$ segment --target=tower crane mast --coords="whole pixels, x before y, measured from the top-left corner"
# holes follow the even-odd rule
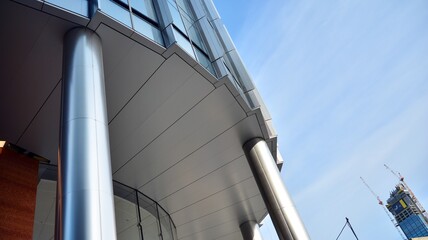
[[[380,198],[372,189],[361,176],[360,178],[363,183],[372,194],[378,201],[378,203],[382,208],[394,226],[402,238],[403,240],[407,240],[407,239],[404,235],[400,230],[398,227],[398,223],[395,220],[389,213],[387,209]]]

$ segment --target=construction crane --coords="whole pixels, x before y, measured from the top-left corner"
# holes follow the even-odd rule
[[[407,239],[404,235],[400,230],[398,227],[398,225],[394,218],[392,217],[385,206],[380,198],[372,189],[361,176],[360,178],[363,183],[377,200],[378,200],[378,203],[382,208],[394,226],[397,230],[400,235],[403,239],[403,240],[407,240]]]
[[[408,186],[404,180],[404,178],[399,172],[398,174],[388,166],[385,164],[384,163],[385,168],[391,172],[394,176],[398,178],[405,188],[409,193],[412,199],[415,204],[419,209],[421,214],[428,220],[428,214],[419,201],[413,193],[409,186]]]

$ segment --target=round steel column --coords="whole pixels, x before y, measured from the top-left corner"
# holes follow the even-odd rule
[[[67,240],[116,239],[116,233],[110,157],[108,124],[105,95],[103,61],[101,40],[92,30],[81,28],[77,28],[66,33],[64,42],[62,94],[60,151],[59,160],[57,206],[56,239]]]
[[[255,221],[249,221],[240,225],[240,229],[244,240],[263,240],[258,223]]]
[[[278,235],[281,240],[304,240],[309,239],[309,237],[284,184],[274,160],[266,143],[263,139],[256,138],[245,143],[243,147],[253,174],[269,213]]]

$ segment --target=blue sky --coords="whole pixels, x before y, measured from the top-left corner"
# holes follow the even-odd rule
[[[382,199],[386,200],[397,181],[394,176],[383,167],[385,163],[405,176],[408,183],[424,206],[428,207],[428,0],[271,0],[265,1],[245,0],[213,0],[233,40],[269,109],[278,133],[279,148],[285,160],[282,175],[312,239],[335,239],[348,216],[360,239],[401,239],[386,215],[375,199],[360,181],[359,177],[363,176]],[[262,228],[266,239],[276,239],[273,228],[268,221]],[[340,239],[355,239],[347,228]]]

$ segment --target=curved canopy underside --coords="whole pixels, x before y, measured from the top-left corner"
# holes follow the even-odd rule
[[[120,25],[106,16],[100,15],[91,25],[102,40],[109,125],[113,178],[150,196],[168,211],[177,227],[179,239],[241,239],[239,226],[243,221],[254,220],[260,221],[267,212],[241,147],[248,140],[255,137],[266,137],[266,131],[260,119],[260,110],[250,111],[237,97],[227,82],[219,81],[176,45],[166,49],[140,36],[125,34]],[[59,136],[63,35],[77,24],[11,1],[2,1],[0,8],[0,29],[2,33],[0,64],[1,68],[0,75],[1,88],[0,101],[0,137],[47,159],[53,164],[57,163],[58,142]]]

